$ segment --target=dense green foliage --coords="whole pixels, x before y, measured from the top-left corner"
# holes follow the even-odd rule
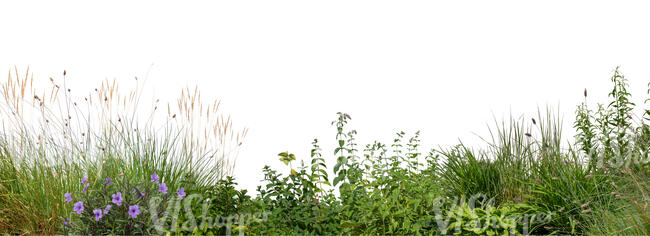
[[[289,151],[278,153],[278,159],[287,166],[285,171],[263,167],[264,178],[255,196],[238,189],[233,177],[205,175],[204,163],[198,163],[198,168],[184,168],[180,165],[166,164],[148,165],[169,160],[153,154],[157,149],[137,153],[125,152],[124,155],[143,155],[146,163],[133,158],[121,158],[115,152],[114,157],[82,165],[72,162],[64,166],[32,166],[17,162],[18,147],[1,138],[0,204],[6,206],[31,202],[37,210],[56,204],[55,212],[19,212],[19,208],[0,208],[0,225],[3,232],[110,233],[133,233],[213,235],[236,234],[267,235],[425,235],[453,234],[506,235],[545,234],[621,234],[650,235],[650,217],[648,213],[650,176],[648,149],[650,145],[650,109],[644,109],[640,117],[636,116],[626,80],[617,69],[612,77],[611,103],[599,104],[596,110],[590,109],[586,100],[577,107],[574,128],[578,131],[574,141],[563,145],[561,121],[551,111],[541,112],[534,118],[509,119],[490,128],[491,136],[486,147],[470,147],[464,144],[421,151],[420,131],[410,135],[398,131],[390,143],[374,142],[363,145],[356,142],[357,131],[349,129],[350,114],[338,113],[332,125],[335,129],[336,146],[331,150],[323,150],[317,139],[313,139],[311,155],[303,159]],[[113,208],[115,212],[96,221],[91,212],[72,213],[72,202],[64,202],[63,193],[73,191],[94,209],[110,200],[109,194],[119,191],[125,193],[136,186],[142,186],[145,196],[162,196],[158,210],[143,209],[138,222],[123,208]],[[63,186],[60,191],[42,192],[35,188],[24,188],[12,181]],[[58,224],[34,225],[29,232],[24,227],[11,227],[16,222],[35,223],[39,217],[49,217]],[[128,192],[125,203],[151,206],[151,200],[138,197],[137,192]],[[159,184],[147,180],[152,173],[158,173],[170,189],[170,193],[162,194]],[[101,173],[89,179],[92,184],[86,193],[79,181],[85,173]],[[185,186],[188,195],[182,200],[171,192]],[[63,227],[63,218],[73,215],[71,226]],[[109,186],[100,180],[111,176],[115,184]],[[54,173],[66,173],[65,180],[54,178]],[[144,145],[145,140],[137,138],[132,146]],[[335,160],[334,166],[328,166],[326,160]],[[158,224],[143,219],[157,218]],[[32,199],[47,196],[44,201]]]

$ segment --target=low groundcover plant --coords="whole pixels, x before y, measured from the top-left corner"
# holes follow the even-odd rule
[[[98,232],[129,235],[136,234],[149,234],[156,233],[149,222],[152,215],[159,217],[174,200],[184,198],[186,194],[183,187],[179,187],[177,192],[168,194],[168,188],[163,179],[153,172],[150,180],[134,180],[125,175],[120,175],[114,178],[108,177],[104,179],[100,178],[89,178],[85,176],[80,182],[84,187],[80,190],[64,194],[66,206],[71,208],[70,214],[64,216],[64,232],[76,234],[90,234]],[[154,197],[161,198],[157,211],[151,211],[147,208],[149,201]]]

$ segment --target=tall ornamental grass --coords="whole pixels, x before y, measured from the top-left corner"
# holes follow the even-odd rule
[[[144,181],[154,172],[165,177],[170,190],[182,186],[210,186],[226,176],[231,176],[237,153],[248,130],[234,128],[230,118],[221,113],[218,99],[207,104],[197,89],[183,89],[175,104],[143,99],[144,82],[138,79],[119,82],[134,85],[131,89],[125,90],[115,81],[104,81],[95,89],[87,93],[71,90],[65,70],[62,76],[45,81],[33,78],[28,69],[22,73],[16,68],[9,73],[7,80],[0,83],[0,207],[0,233],[34,233],[53,234],[61,231],[65,218],[71,214],[71,209],[64,207],[64,194],[82,188],[79,180],[88,174],[90,181],[103,181],[99,176],[125,176],[133,181]],[[37,86],[49,84],[45,89]]]

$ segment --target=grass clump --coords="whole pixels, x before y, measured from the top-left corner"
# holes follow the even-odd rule
[[[231,174],[235,156],[247,131],[233,129],[231,119],[219,113],[219,100],[204,106],[198,90],[183,90],[176,106],[167,105],[167,114],[161,114],[162,107],[157,99],[148,110],[140,106],[143,87],[136,77],[134,90],[122,91],[116,81],[104,81],[99,88],[85,95],[71,91],[65,71],[61,79],[50,78],[50,89],[40,89],[34,86],[34,80],[28,69],[22,77],[16,68],[0,86],[0,119],[2,126],[0,133],[0,232],[20,234],[24,233],[53,234],[62,232],[65,219],[70,217],[76,225],[72,210],[65,201],[64,194],[84,189],[80,181],[86,175],[93,185],[107,177],[124,182],[137,183],[145,181],[153,172],[163,176],[168,187],[172,189],[183,186],[188,192],[200,186],[209,186]],[[105,231],[79,231],[89,233],[96,233]]]

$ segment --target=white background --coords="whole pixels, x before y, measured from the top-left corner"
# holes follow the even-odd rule
[[[552,106],[564,115],[566,135],[570,138],[575,106],[582,100],[583,89],[589,89],[589,102],[605,102],[613,69],[618,65],[629,81],[637,103],[642,104],[650,77],[650,6],[631,2],[563,1],[526,2],[518,1],[229,1],[210,2],[114,1],[103,3],[89,2],[20,1],[0,3],[0,69],[10,70],[15,64],[22,72],[29,64],[37,80],[46,81],[50,77],[60,78],[63,70],[67,70],[71,82],[82,88],[92,89],[103,79],[116,79],[127,87],[134,77],[148,77],[148,86],[160,99],[174,102],[181,87],[199,85],[204,95],[222,100],[224,112],[232,115],[237,126],[250,128],[250,132],[238,160],[236,176],[242,187],[253,190],[262,178],[261,168],[266,164],[282,169],[276,154],[287,149],[302,158],[308,158],[311,140],[318,137],[322,141],[326,156],[331,162],[335,129],[329,125],[339,110],[352,115],[351,127],[358,130],[361,144],[376,139],[390,141],[396,131],[421,132],[425,148],[457,144],[459,138],[471,144],[480,144],[473,133],[487,135],[486,124],[510,116],[534,117],[538,107]]]

